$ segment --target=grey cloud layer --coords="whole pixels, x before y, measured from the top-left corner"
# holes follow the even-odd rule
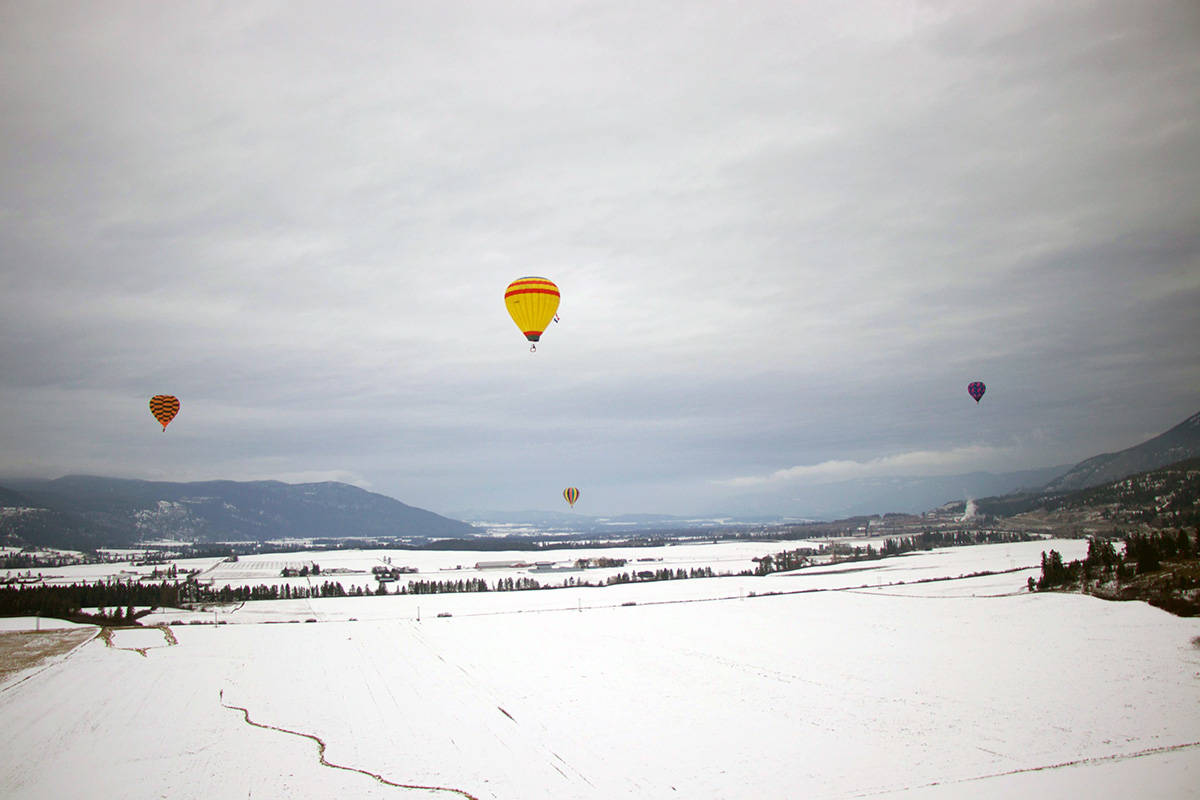
[[[407,501],[436,508],[546,506],[545,488],[564,481],[605,485],[604,510],[691,511],[719,503],[713,483],[842,460],[906,464],[903,454],[991,448],[997,470],[1066,462],[1155,433],[1197,410],[1196,309],[1200,294],[1200,14],[1192,3],[918,4],[390,4],[334,9],[322,4],[244,4],[238,7],[10,4],[0,11],[0,253],[2,472],[89,470],[172,478],[344,474]],[[562,321],[532,358],[502,309],[501,288],[520,274],[549,274],[563,287]],[[166,390],[185,398],[171,449],[144,440],[144,397]],[[987,407],[962,409],[967,379],[989,380]]]

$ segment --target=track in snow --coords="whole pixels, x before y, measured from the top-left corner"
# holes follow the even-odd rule
[[[260,728],[289,734],[309,739],[317,743],[320,763],[324,766],[369,776],[382,784],[398,788],[451,793],[459,795],[470,800],[480,800],[465,790],[447,787],[406,784],[396,782],[386,779],[381,775],[364,769],[336,764],[327,760],[325,756],[326,744],[321,738],[313,734],[293,730],[258,722],[251,719],[248,709],[244,707],[224,703],[222,690],[220,696],[220,702],[223,707],[232,710],[241,711],[247,724]]]
[[[1023,768],[949,781],[928,783],[913,787],[906,787],[903,791],[932,788],[937,786],[970,783],[1020,774],[1046,771],[1078,766],[1099,764],[1107,762],[1115,762],[1200,747],[1200,741],[1150,748],[1130,753],[1121,753],[1105,756],[1090,757],[1052,764]],[[883,794],[892,794],[898,790],[892,789],[853,795],[859,798]]]

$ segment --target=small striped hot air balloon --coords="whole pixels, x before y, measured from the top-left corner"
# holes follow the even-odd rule
[[[564,498],[572,508],[579,498],[580,496],[580,490],[575,487],[569,487],[563,490],[563,496]]]
[[[177,414],[180,409],[181,404],[177,397],[169,395],[156,395],[150,399],[149,406],[152,414],[162,426],[164,433],[167,426]]]
[[[984,383],[980,381],[970,382],[967,388],[968,392],[975,400],[978,403],[986,391],[986,387]]]
[[[536,343],[547,326],[554,320],[560,299],[559,288],[547,278],[530,276],[517,279],[508,286],[505,293],[505,301],[507,309],[516,325],[531,343]],[[531,345],[531,351],[536,350],[536,345]]]

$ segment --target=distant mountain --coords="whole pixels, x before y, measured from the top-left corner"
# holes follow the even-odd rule
[[[1070,491],[1031,492],[976,500],[976,511],[990,516],[1003,517],[1027,527],[1045,526],[1049,531],[1060,532],[1073,529],[1081,533],[1095,532],[1112,533],[1134,529],[1142,524],[1157,527],[1194,528],[1200,521],[1200,458],[1190,458],[1150,470],[1129,475],[1096,486]],[[961,504],[946,504],[943,509],[952,513],[958,511]]]
[[[1140,444],[1115,453],[1101,454],[1080,462],[1064,474],[1045,484],[1044,491],[1051,492],[1069,491],[1104,484],[1134,474],[1151,470],[1186,459],[1200,456],[1200,412],[1164,433]]]
[[[604,532],[618,527],[639,530],[649,529],[658,530],[667,528],[700,526],[704,522],[690,518],[659,514],[630,514],[607,517],[563,511],[535,510],[512,511],[473,510],[454,512],[455,516],[470,522],[491,527],[499,534],[516,535],[528,535],[531,531],[520,529],[535,529],[539,532],[552,531],[579,532]]]
[[[859,515],[869,515],[887,512],[918,513],[940,506],[950,500],[982,497],[1039,488],[1048,480],[1063,473],[1068,465],[1004,473],[978,472],[945,476],[898,476],[854,479],[823,484],[783,488],[746,494],[727,502],[724,513],[744,519],[754,514],[767,515],[773,510],[788,509],[788,513],[812,519],[834,520]]]
[[[0,508],[9,507],[18,508],[31,506],[31,501],[19,493],[0,486]]]
[[[168,539],[196,542],[227,541],[257,541],[286,538],[402,538],[412,540],[471,536],[480,533],[475,527],[347,484],[332,482],[293,485],[274,481],[245,482],[223,481],[172,483],[85,476],[70,476],[53,480],[22,479],[5,481],[0,494],[0,536],[15,537],[28,544],[81,547],[126,546],[145,540]]]
[[[593,524],[597,517],[566,511],[534,510],[513,511],[469,509],[471,510],[451,511],[455,517],[473,523],[506,526],[529,526],[574,529]]]
[[[478,524],[492,527],[494,534],[529,535],[534,532],[563,531],[612,534],[621,531],[661,531],[743,524],[766,524],[821,520],[839,520],[860,515],[873,515],[888,512],[917,514],[939,506],[954,498],[974,498],[1040,488],[1048,479],[1063,474],[1069,465],[1056,466],[1003,473],[978,472],[945,476],[863,478],[809,486],[774,488],[728,498],[701,515],[629,514],[605,517],[576,512],[540,510],[509,511],[472,509],[453,512],[456,517]]]

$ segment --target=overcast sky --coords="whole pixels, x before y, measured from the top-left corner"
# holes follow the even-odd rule
[[[77,472],[165,480],[343,480],[434,511],[559,508],[563,486],[581,487],[581,513],[710,513],[767,489],[785,501],[790,488],[862,476],[995,472],[1063,464],[1145,440],[1200,410],[1200,10],[1195,0],[1012,1],[536,2],[18,2],[0,2],[0,474],[51,477]],[[533,354],[504,309],[503,288],[521,275],[547,276],[561,287],[560,317]],[[177,394],[183,409],[164,435],[146,406],[156,393]],[[972,379],[989,386],[978,406],[965,392]]]

